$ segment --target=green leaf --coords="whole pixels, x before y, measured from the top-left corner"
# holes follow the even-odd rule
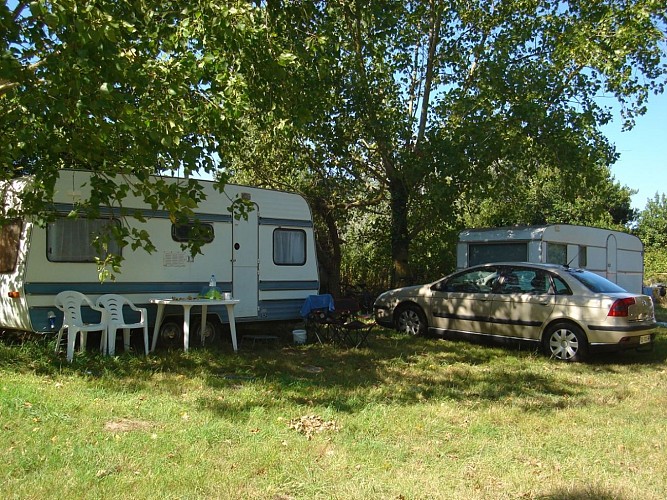
[[[296,62],[297,58],[294,54],[286,52],[282,52],[284,53],[281,53],[277,61],[279,65],[284,66],[288,66],[292,65]]]

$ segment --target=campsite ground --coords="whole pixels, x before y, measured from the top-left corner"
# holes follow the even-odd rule
[[[667,328],[660,328],[654,351],[606,355],[581,364],[558,363],[526,349],[482,345],[431,338],[412,338],[377,329],[367,349],[343,349],[315,343],[296,348],[288,343],[255,347],[233,354],[228,344],[190,350],[162,350],[148,357],[130,354],[108,359],[92,353],[78,354],[71,365],[52,353],[51,340],[0,336],[0,456],[3,462],[0,485],[5,498],[341,498],[663,498],[667,488],[667,428],[664,424],[664,409],[667,405]]]

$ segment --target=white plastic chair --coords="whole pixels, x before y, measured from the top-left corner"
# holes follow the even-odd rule
[[[107,334],[105,340],[103,337],[103,352],[107,352],[112,357],[115,353],[115,345],[117,330],[123,328],[124,347],[125,351],[129,350],[130,344],[130,333],[131,329],[143,328],[145,353],[147,356],[149,348],[147,314],[147,309],[137,307],[125,297],[117,294],[106,294],[101,296],[97,300],[97,306],[102,308],[106,311],[107,317]],[[124,316],[123,309],[126,304],[133,311],[140,313],[140,321],[133,323],[128,323]]]
[[[62,325],[59,331],[55,349],[57,354],[60,347],[61,340],[65,330],[67,330],[67,359],[70,363],[73,359],[75,342],[77,334],[80,334],[80,350],[84,351],[86,347],[87,333],[91,331],[102,331],[102,342],[104,342],[106,331],[106,312],[102,309],[96,306],[88,297],[81,293],[76,291],[63,291],[56,295],[55,301],[55,305],[59,310],[63,311],[64,316]],[[95,311],[100,312],[101,318],[100,323],[84,323],[81,310],[84,305]]]

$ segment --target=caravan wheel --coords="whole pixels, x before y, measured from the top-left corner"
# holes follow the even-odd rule
[[[199,320],[195,320],[191,328],[191,334],[194,334],[194,338],[198,341],[200,345],[210,345],[218,340],[221,336],[222,326],[216,317],[212,316],[208,316],[206,323],[206,327],[202,339],[202,322]]]
[[[175,320],[167,320],[161,325],[159,333],[160,344],[167,347],[183,346],[183,332],[182,323]]]

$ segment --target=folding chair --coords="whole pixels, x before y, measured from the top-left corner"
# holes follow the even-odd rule
[[[361,307],[359,303],[356,299],[348,298],[343,298],[335,300],[335,317],[333,323],[333,340],[334,342],[347,347],[360,347],[367,344],[368,337],[375,323],[362,321],[360,317]]]
[[[357,318],[336,326],[337,335],[341,343],[348,347],[358,348],[367,345],[367,341],[370,334],[376,323],[365,323]]]
[[[334,301],[332,295],[328,294],[322,294],[318,295],[312,295],[308,296],[301,309],[300,314],[304,318],[307,332],[315,336],[321,345],[323,341],[330,341],[332,336],[332,326],[335,322],[334,311]]]

